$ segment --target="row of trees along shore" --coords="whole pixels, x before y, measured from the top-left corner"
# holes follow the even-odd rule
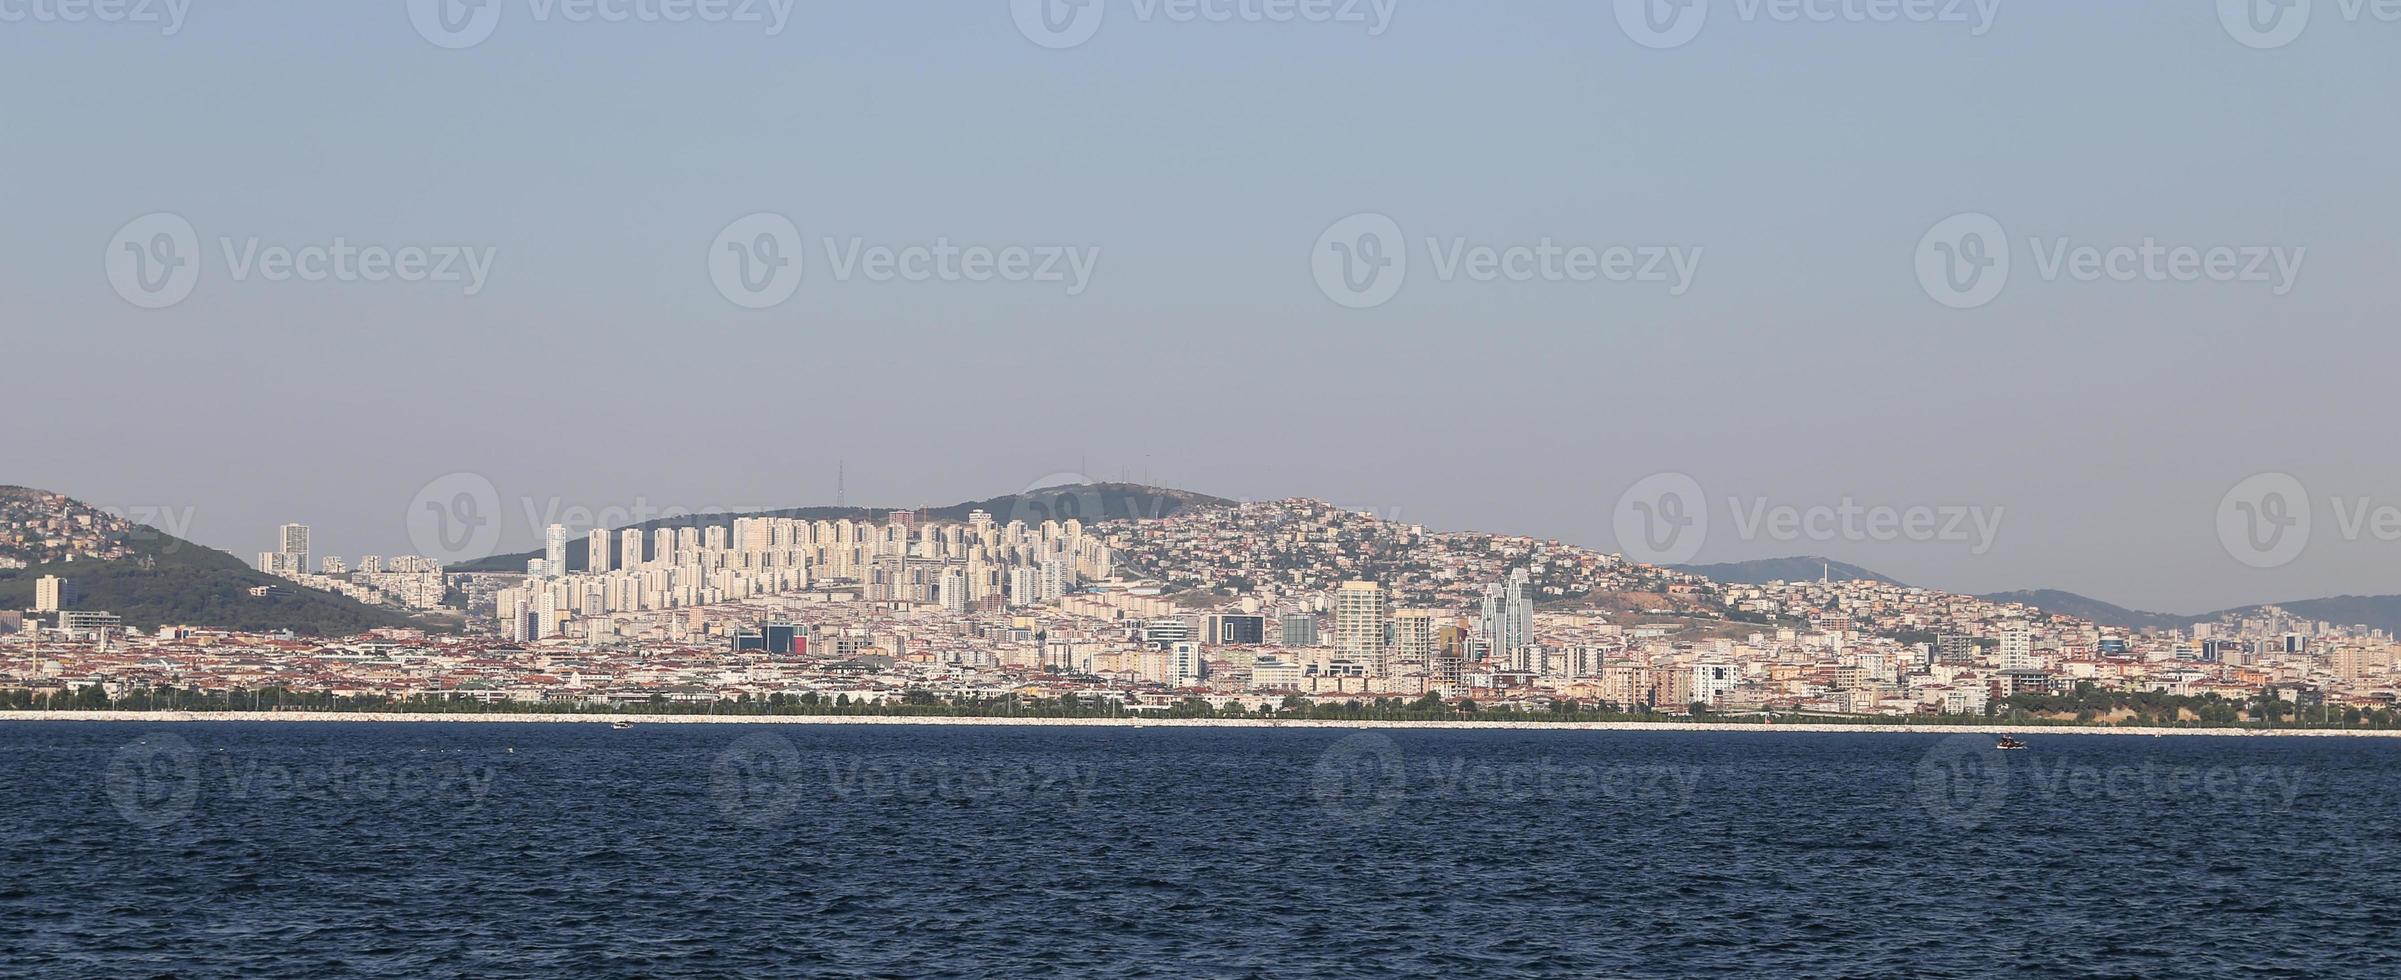
[[[1065,694],[1050,698],[1002,696],[945,698],[926,690],[907,691],[899,700],[881,703],[812,693],[709,699],[655,694],[644,700],[610,704],[489,700],[467,693],[394,697],[283,689],[203,690],[192,688],[133,690],[113,699],[94,684],[59,693],[18,688],[0,692],[0,709],[26,711],[273,711],[370,713],[745,716],[897,716],[902,717],[1260,719],[1341,721],[1702,722],[1735,725],[1786,723],[1887,725],[2008,724],[2188,728],[2308,728],[2379,730],[2401,728],[2401,713],[2390,707],[2372,709],[2299,703],[2268,694],[2246,699],[2117,691],[2084,684],[2065,694],[2021,694],[1994,702],[1986,715],[1864,715],[1798,711],[1718,712],[1698,702],[1678,710],[1560,699],[1539,710],[1482,705],[1471,699],[1447,700],[1434,696],[1317,702],[1295,694],[1259,711],[1235,703],[1218,708],[1195,696],[1136,712],[1114,698]]]

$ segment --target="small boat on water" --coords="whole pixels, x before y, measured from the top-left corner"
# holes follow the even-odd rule
[[[635,723],[629,720],[620,720],[612,723],[611,728],[614,730],[622,730],[629,729],[635,726]]]
[[[1996,749],[2003,750],[2023,750],[2028,748],[2027,744],[2012,736],[2002,735],[1996,745]]]

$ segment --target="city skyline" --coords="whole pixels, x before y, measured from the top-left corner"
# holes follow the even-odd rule
[[[0,661],[0,692],[22,707],[213,698],[226,706],[263,688],[364,705],[479,703],[565,712],[716,705],[789,712],[940,707],[971,714],[1055,701],[1054,711],[1304,717],[1313,711],[1495,712],[1518,717],[1973,719],[2005,714],[2044,721],[2274,726],[2286,721],[2392,728],[2401,654],[2392,625],[2351,624],[2271,606],[2168,627],[2101,623],[2020,603],[1867,580],[1724,582],[1541,539],[1429,529],[1310,501],[1195,502],[1164,516],[1086,521],[1012,500],[1002,519],[982,508],[938,518],[903,512],[885,519],[746,517],[724,524],[628,529],[576,561],[554,549],[514,570],[447,572],[423,556],[363,557],[356,572],[327,555],[322,574],[302,571],[289,549],[262,553],[259,570],[276,579],[194,611],[211,618],[229,604],[271,609],[310,588],[401,614],[346,637],[247,631],[100,608],[165,586],[126,586],[103,556],[142,539],[130,523],[52,495],[5,496],[8,560],[67,549],[91,556],[99,602],[83,601],[80,563],[47,563],[26,610],[0,612],[0,641],[29,655]],[[306,546],[309,528],[286,524],[285,548]]]
[[[1713,536],[1706,527],[1683,534],[1688,544],[1714,537],[1736,541],[1741,558],[1709,545],[1662,554],[1655,541],[1621,549],[1611,541],[1596,545],[1568,536],[1486,525],[1437,526],[1401,508],[1332,503],[1384,519],[1464,531],[1533,536],[1618,553],[1633,561],[1666,567],[1830,562],[1957,594],[2060,592],[2083,595],[2139,612],[2186,616],[2310,599],[2393,594],[2370,589],[2248,596],[2226,605],[2186,608],[2128,603],[2113,591],[2086,593],[2047,580],[1988,590],[1960,587],[1940,568],[1932,579],[1916,578],[1845,556],[1871,545],[1876,535],[1904,536],[1916,527],[1920,543],[1969,542],[1984,548],[2005,515],[1970,506],[1866,506],[1854,501],[1799,507],[1758,498],[1707,502],[1698,489],[1658,491],[1662,476],[1673,486],[1692,483],[1684,474],[1662,474],[1639,482],[1617,501],[1613,517],[1623,538],[1630,518],[1676,529],[1671,521],[1651,521],[1647,510],[1681,496],[1718,514],[1719,529]],[[571,503],[562,498],[509,500],[480,475],[459,473],[429,483],[405,509],[399,545],[387,550],[318,549],[318,555],[429,556],[442,567],[507,554],[565,555],[568,542],[608,539],[654,519],[713,515],[731,518],[827,504],[682,505],[639,495],[624,503]],[[2305,486],[2284,490],[2285,474],[2264,474],[2221,494],[2212,527],[2221,560],[2273,571],[2306,555],[2300,548],[2276,551],[2248,535],[2270,531],[2275,539],[2308,544],[2313,533],[2340,546],[2390,541],[2390,529],[2401,526],[2401,509],[2367,499],[2308,503]],[[195,522],[192,508],[103,506],[103,509],[211,547],[220,547],[187,532]],[[492,529],[493,537],[474,536],[464,551],[426,545],[460,526],[459,514],[442,514],[430,525],[427,515],[465,487],[470,495],[465,524]],[[258,568],[269,571],[269,557],[294,551],[291,535],[298,529],[297,561],[308,562],[310,525],[289,522],[275,529],[279,546],[260,554]],[[2251,506],[2287,507],[2314,508],[2296,536],[2277,524],[2277,514],[2246,515]],[[1016,493],[1117,483],[1054,472]],[[854,509],[911,511],[973,502],[964,500],[893,507],[871,501],[850,504]],[[2255,502],[2244,496],[2265,478],[2276,482],[2270,499]],[[1288,494],[1259,500],[1324,498]],[[1162,490],[1196,494],[1188,487],[1155,486]]]
[[[1445,526],[1444,530],[1533,536],[1620,554],[1630,560],[1665,567],[1810,565],[1806,576],[1788,571],[1788,577],[1816,577],[1819,562],[1958,594],[2058,592],[2083,595],[2139,612],[2189,616],[2303,600],[2388,594],[2358,589],[2307,595],[2250,596],[2228,605],[2199,608],[2148,607],[2122,601],[2114,592],[2082,593],[2045,581],[1986,591],[1959,587],[1937,570],[1935,579],[1917,579],[1845,557],[1845,549],[1871,544],[1872,534],[1899,535],[1918,525],[1925,541],[1969,540],[1992,531],[2002,515],[1964,507],[1869,507],[1853,501],[1800,508],[1753,498],[1749,515],[1736,513],[1729,528],[1722,517],[1746,502],[1736,498],[1708,505],[1719,514],[1720,531],[1686,533],[1686,539],[1730,538],[1751,557],[1734,557],[1711,545],[1692,552],[1660,553],[1654,542],[1620,550],[1610,542],[1595,545],[1564,536],[1479,525]],[[440,517],[440,532],[427,523],[428,493],[446,500],[457,487],[472,485],[479,496],[497,492],[475,474],[451,474],[427,486],[405,511],[409,516],[398,546],[383,551],[337,547],[309,550],[311,525],[289,522],[272,529],[276,547],[257,553],[256,568],[281,574],[278,560],[315,572],[322,559],[430,557],[436,568],[509,554],[564,555],[569,542],[581,544],[633,533],[631,526],[662,518],[766,516],[766,512],[796,509],[788,505],[685,506],[638,495],[626,504],[565,504],[562,499],[503,501],[493,513],[517,512],[516,517],[485,521],[482,503],[470,508],[469,526],[490,526],[494,537],[473,537],[465,551],[425,545],[457,525],[455,514]],[[2277,552],[2245,536],[2263,531],[2307,545],[2313,533],[2341,544],[2390,540],[2390,529],[2401,526],[2401,510],[2366,499],[2299,505],[2316,508],[2297,536],[2277,524],[2277,514],[2250,515],[2243,493],[2263,478],[2255,477],[2219,499],[2217,536],[2223,559],[2273,569],[2297,560],[2307,551]],[[194,509],[160,506],[120,507],[106,504],[100,509],[202,545],[238,554],[247,541],[221,547],[192,534]],[[1639,498],[1657,478],[1635,485],[1617,504],[1616,521],[1642,517],[1653,501]],[[1355,506],[1326,501],[1386,520],[1432,525],[1399,508]],[[851,509],[907,511],[960,506],[972,500],[889,508],[872,502],[850,504]],[[1073,474],[1053,474],[1039,486],[1018,491],[1111,485],[1118,481],[1050,482]],[[2303,498],[2299,487],[2288,497],[2263,501],[2272,509]],[[1259,499],[1319,499],[1300,494]],[[1156,487],[1161,490],[1192,494],[1188,487]],[[2266,474],[2264,478],[2286,482],[2284,474]],[[2351,506],[2350,513],[2331,512],[2337,505]],[[1688,480],[1681,474],[1666,474],[1678,483]],[[523,523],[561,517],[545,525]],[[1834,533],[1812,538],[1812,529]],[[518,528],[532,526],[530,538]]]
[[[1630,485],[1672,472],[1705,488],[1715,524],[1700,563],[1816,553],[1964,592],[2058,587],[2140,608],[2195,611],[2292,596],[2401,592],[2390,541],[2333,531],[2354,500],[2383,506],[2401,471],[2381,454],[2381,365],[2401,356],[2383,271],[2396,262],[2391,25],[2321,13],[2297,39],[2243,37],[2206,5],[2154,0],[2105,6],[1961,4],[1967,22],[1789,21],[1723,9],[1683,43],[1632,35],[1605,4],[1359,5],[1364,21],[1207,23],[1117,8],[1090,38],[1031,38],[1000,1],[931,17],[871,5],[791,11],[786,26],[535,21],[513,4],[490,36],[453,48],[426,37],[400,6],[193,10],[171,35],[134,24],[32,22],[0,35],[0,80],[80,98],[18,105],[10,131],[26,143],[85,148],[11,163],[8,307],[27,363],[92,364],[116,397],[90,398],[86,371],[40,372],[17,383],[30,402],[73,404],[82,453],[12,435],[13,480],[116,506],[189,509],[194,540],[249,555],[262,528],[305,519],[337,553],[403,551],[410,494],[448,472],[483,473],[511,500],[787,507],[831,502],[842,458],[851,499],[890,507],[972,500],[1070,470],[1250,499],[1305,495],[1425,520],[1616,547],[1612,507]],[[2005,510],[2002,534],[1980,555],[1950,542],[1770,542],[1731,533],[1750,505],[1870,506]],[[2307,486],[2321,533],[2300,559],[2266,570],[2228,559],[2214,517],[2230,487],[2272,472]],[[121,296],[110,270],[184,229],[193,231],[197,281],[155,310]],[[1353,296],[1312,268],[1387,226],[1400,233],[1396,274]],[[746,292],[736,260],[798,273],[790,295]],[[543,524],[511,516],[507,550],[537,548]],[[542,385],[593,396],[523,400]],[[755,366],[784,376],[721,384]]]
[[[20,847],[0,875],[14,906],[0,975],[895,975],[1620,976],[2395,975],[2401,785],[2401,458],[2387,451],[2401,242],[2401,0],[1030,0],[841,4],[772,0],[382,0],[370,3],[0,0],[0,304],[17,413],[0,446],[0,755],[22,792],[0,797]]]

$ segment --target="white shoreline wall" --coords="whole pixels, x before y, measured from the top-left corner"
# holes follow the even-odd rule
[[[2285,730],[2103,727],[2054,725],[1758,724],[1646,722],[1561,723],[1508,721],[1292,720],[1254,719],[920,717],[861,715],[702,715],[226,711],[0,711],[0,721],[173,723],[200,722],[522,723],[611,724],[627,720],[642,725],[681,724],[756,725],[846,725],[1314,729],[1641,731],[1747,733],[2015,734],[2030,735],[2366,737],[2401,738],[2401,730]]]

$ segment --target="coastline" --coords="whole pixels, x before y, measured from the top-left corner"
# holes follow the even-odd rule
[[[0,722],[223,723],[319,723],[612,724],[631,721],[638,725],[844,725],[875,726],[1185,728],[1332,730],[1442,730],[1509,731],[1795,733],[2046,735],[2401,738],[2401,730],[2193,728],[2136,728],[2068,725],[1750,724],[1669,722],[1583,722],[1279,719],[947,717],[863,715],[646,715],[503,713],[488,714],[379,712],[62,710],[58,711],[0,711]]]

